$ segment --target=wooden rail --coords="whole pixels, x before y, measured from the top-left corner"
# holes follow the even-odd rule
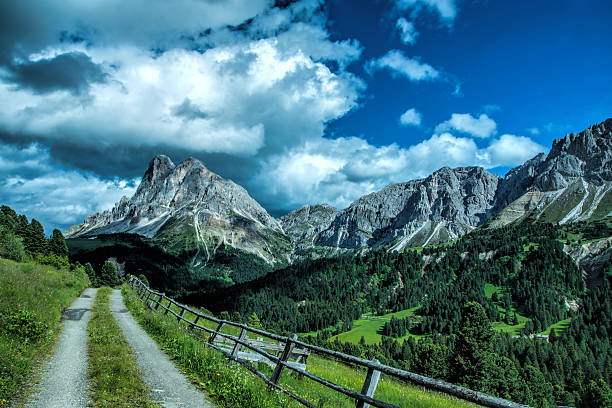
[[[366,408],[370,406],[382,408],[398,408],[398,406],[373,398],[381,373],[436,391],[444,393],[484,406],[494,408],[529,408],[523,405],[475,391],[443,381],[430,378],[382,364],[375,360],[370,361],[299,341],[296,334],[286,337],[271,333],[242,324],[209,316],[193,310],[187,306],[179,303],[161,293],[154,291],[134,276],[130,276],[129,282],[139,298],[151,309],[157,310],[161,307],[165,315],[172,314],[179,322],[184,321],[192,328],[209,334],[206,344],[220,351],[230,359],[239,363],[258,376],[272,389],[277,389],[310,408],[316,408],[313,404],[279,385],[279,380],[285,367],[322,385],[354,399],[358,408]],[[361,392],[351,390],[308,372],[306,367],[288,360],[295,354],[296,347],[301,348],[301,354],[314,353],[325,355],[352,365],[366,368],[367,372]],[[244,360],[249,358],[241,358],[240,351],[243,347],[268,360],[275,367],[269,377]],[[282,350],[280,357],[265,350],[266,342],[249,340],[247,336],[248,332],[280,342],[275,350]],[[238,337],[220,332],[227,325],[241,330]],[[210,329],[199,323],[202,319],[216,324],[216,329]],[[196,317],[192,322],[183,315],[188,311]],[[222,343],[233,345],[229,351]],[[173,304],[179,312],[172,310]]]

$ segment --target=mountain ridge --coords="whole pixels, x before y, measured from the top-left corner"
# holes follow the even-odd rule
[[[563,223],[608,216],[612,205],[612,118],[578,133],[571,133],[554,141],[548,154],[541,153],[512,169],[503,178],[476,166],[450,168],[444,166],[425,178],[390,184],[378,191],[362,196],[344,209],[338,210],[326,204],[306,205],[277,219],[273,217],[239,185],[212,172],[200,161],[191,157],[175,166],[168,156],[160,155],[152,159],[134,196],[124,197],[111,209],[87,217],[83,224],[71,227],[66,233],[67,238],[94,237],[101,234],[132,233],[153,239],[161,245],[175,245],[172,241],[179,235],[198,253],[191,263],[206,262],[220,245],[226,245],[257,255],[268,263],[290,262],[297,251],[306,251],[321,247],[344,249],[359,249],[383,246],[398,250],[411,246],[434,244],[454,239],[487,222],[494,227],[530,218],[537,220]]]

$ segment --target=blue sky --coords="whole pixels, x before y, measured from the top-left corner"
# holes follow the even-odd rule
[[[490,113],[504,133],[527,134],[536,127],[541,133],[530,136],[544,146],[549,146],[552,140],[568,132],[579,131],[611,115],[612,94],[605,91],[612,89],[612,53],[605,51],[612,43],[612,26],[609,21],[612,3],[605,1],[501,1],[459,2],[457,16],[452,26],[447,26],[431,15],[418,19],[419,36],[413,45],[403,44],[394,25],[396,19],[404,13],[384,7],[385,1],[356,1],[350,9],[343,1],[330,1],[330,30],[335,37],[352,36],[359,39],[364,47],[363,59],[375,58],[390,49],[401,49],[444,71],[449,78],[447,82],[416,84],[395,79],[388,73],[378,73],[370,79],[359,61],[348,68],[368,80],[368,98],[362,109],[355,110],[336,121],[328,128],[331,134],[361,134],[376,144],[409,143],[429,137],[426,130],[447,119],[450,112],[486,112],[487,105],[494,105]],[[396,119],[408,107],[417,108],[423,115],[424,128],[403,128]],[[461,96],[453,96],[452,92],[458,83],[461,88]]]
[[[309,203],[327,202],[341,209],[363,195],[391,184],[425,176],[443,166],[480,165],[500,175],[541,151],[547,152],[554,138],[583,130],[612,116],[611,2],[607,1],[379,0],[309,0],[287,1],[255,0],[131,0],[92,0],[87,3],[39,0],[34,7],[18,0],[9,0],[0,5],[0,170],[5,176],[0,183],[0,201],[40,220],[47,229],[69,227],[95,212],[111,208],[122,195],[132,195],[152,156],[165,153],[177,163],[192,155],[200,159],[212,170],[241,184],[275,216]]]

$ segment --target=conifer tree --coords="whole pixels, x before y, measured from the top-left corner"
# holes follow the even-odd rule
[[[44,229],[42,225],[36,219],[32,219],[32,220],[27,229],[24,239],[24,246],[27,253],[34,254],[46,254],[48,250],[47,240],[44,233]]]
[[[3,205],[0,209],[0,226],[2,226],[8,231],[14,233],[16,229],[17,225],[17,214],[14,210],[7,206]]]
[[[116,267],[114,263],[110,261],[105,261],[101,270],[100,277],[100,284],[103,285],[112,287],[119,284],[119,279]]]
[[[62,233],[59,229],[54,229],[51,237],[48,244],[49,252],[61,257],[68,257],[68,249],[66,244],[65,239]]]
[[[262,329],[263,328],[259,318],[255,312],[253,312],[247,321],[247,326],[258,329]]]
[[[28,233],[29,225],[30,225],[28,220],[26,216],[24,215],[18,215],[16,219],[16,221],[15,234],[23,239],[25,239]]]
[[[92,263],[87,262],[85,265],[85,271],[87,275],[89,278],[90,282],[93,287],[97,287],[98,286],[98,282],[96,277],[95,272],[91,264]]]
[[[493,361],[492,344],[492,339],[494,334],[484,309],[478,302],[470,302],[463,307],[459,331],[457,333],[454,353],[453,370],[452,374],[454,382],[465,385],[469,388],[486,391],[489,387],[489,383],[490,369]]]

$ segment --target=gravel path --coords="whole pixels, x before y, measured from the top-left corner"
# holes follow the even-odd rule
[[[137,364],[143,375],[144,382],[154,393],[159,403],[168,408],[213,408],[214,406],[206,399],[205,395],[195,388],[178,370],[165,354],[161,351],[157,345],[144,331],[125,308],[121,294],[119,290],[114,290],[110,298],[110,309],[121,328],[124,336],[137,357]]]
[[[96,293],[96,289],[86,289],[64,312],[64,328],[56,344],[56,350],[44,370],[38,391],[33,395],[26,407],[31,408],[59,408],[86,407],[89,402],[88,394],[89,386],[87,371],[88,358],[87,353],[87,326],[93,301]]]

